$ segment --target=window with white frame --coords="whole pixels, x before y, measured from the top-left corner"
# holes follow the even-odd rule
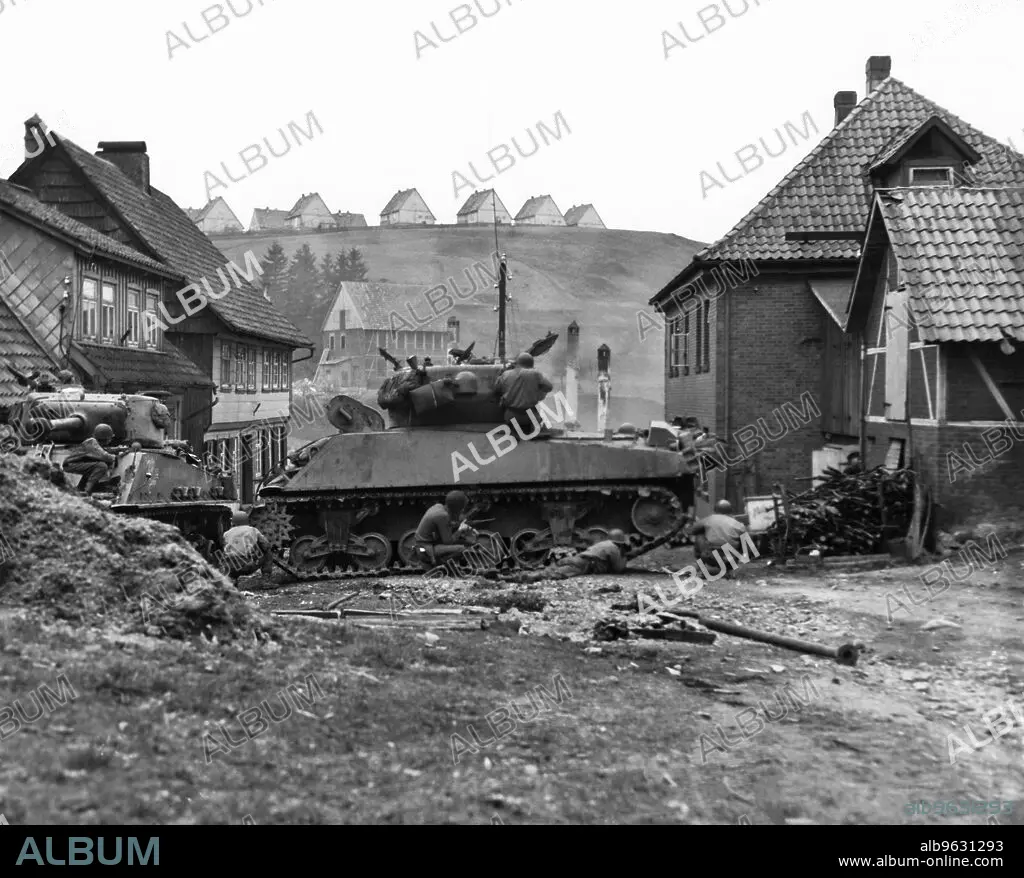
[[[335,345],[336,341],[334,333],[330,333],[328,337],[328,348],[332,353],[335,349]]]
[[[256,392],[257,388],[257,377],[256,372],[257,356],[255,348],[248,348],[247,353],[247,372],[246,389],[250,392]]]
[[[115,335],[116,302],[115,301],[115,285],[103,282],[101,297],[101,316],[102,338],[105,341],[113,340]]]
[[[221,341],[221,357],[220,386],[223,391],[231,391],[234,385],[233,378],[233,352],[231,343]]]
[[[126,309],[127,329],[127,344],[133,346],[138,346],[140,338],[140,292],[135,290],[129,290],[127,293],[127,305]]]
[[[669,364],[672,375],[678,375],[682,365],[682,353],[683,337],[682,333],[683,325],[683,318],[678,316],[671,319],[670,324],[670,355]]]
[[[911,186],[953,186],[953,170],[949,167],[910,167],[909,172]]]
[[[81,335],[85,338],[95,338],[97,329],[97,281],[87,278],[83,279],[82,292],[81,325]]]
[[[271,362],[272,374],[271,389],[276,391],[281,389],[281,353],[275,350],[271,355]]]
[[[157,321],[157,311],[159,300],[159,294],[155,292],[147,292],[146,303],[146,311],[147,315],[146,326],[146,342],[148,346],[155,348],[160,347],[160,339],[161,331]]]

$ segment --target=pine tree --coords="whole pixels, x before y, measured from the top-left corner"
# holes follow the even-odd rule
[[[347,254],[343,249],[337,254],[335,266],[339,282],[352,280],[349,276],[349,263]]]
[[[284,298],[284,294],[287,283],[288,258],[280,243],[275,240],[269,248],[261,261],[264,271],[262,278],[263,286],[270,294],[272,301],[281,302]]]
[[[288,299],[289,313],[301,317],[312,317],[319,303],[321,281],[314,254],[307,243],[295,251],[288,269]]]
[[[363,259],[361,251],[357,248],[353,247],[348,254],[348,263],[346,269],[347,276],[345,279],[350,281],[359,282],[365,281],[368,272],[368,268]]]
[[[325,253],[321,262],[320,272],[322,287],[322,298],[326,301],[331,301],[336,294],[339,281],[338,273],[335,262],[330,253]]]

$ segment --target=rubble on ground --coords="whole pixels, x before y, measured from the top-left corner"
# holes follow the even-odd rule
[[[249,605],[234,586],[198,554],[172,526],[140,518],[113,514],[73,491],[55,486],[32,460],[12,455],[0,455],[0,548],[0,557],[9,556],[0,567],[0,605],[37,607],[76,624],[114,626],[125,630],[178,638],[201,635],[221,640],[264,638],[274,629],[274,621]]]

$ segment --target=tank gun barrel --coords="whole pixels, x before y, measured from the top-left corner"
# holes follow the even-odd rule
[[[32,420],[31,425],[33,431],[38,430],[45,436],[55,432],[66,432],[77,435],[85,433],[86,419],[84,415],[76,413],[68,417],[48,419],[44,418],[37,418]]]

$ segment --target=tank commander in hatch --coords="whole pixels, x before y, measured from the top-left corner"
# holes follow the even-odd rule
[[[460,556],[464,553],[472,542],[471,538],[475,533],[471,527],[461,519],[468,502],[468,497],[462,491],[453,491],[448,493],[443,504],[439,503],[430,507],[424,515],[416,531],[414,552],[418,563],[426,569],[432,569]]]
[[[89,495],[95,493],[100,483],[108,477],[108,467],[113,466],[117,460],[116,456],[105,449],[114,438],[114,430],[108,424],[99,424],[95,429],[92,437],[85,440],[62,464],[65,472],[83,476],[78,487],[81,492]]]
[[[502,373],[496,380],[494,394],[500,399],[505,423],[511,427],[513,422],[518,423],[522,436],[532,435],[543,423],[535,408],[553,389],[551,382],[538,370],[534,368],[534,359],[529,353],[522,353],[517,356],[513,368]],[[531,423],[531,410],[535,420]]]

